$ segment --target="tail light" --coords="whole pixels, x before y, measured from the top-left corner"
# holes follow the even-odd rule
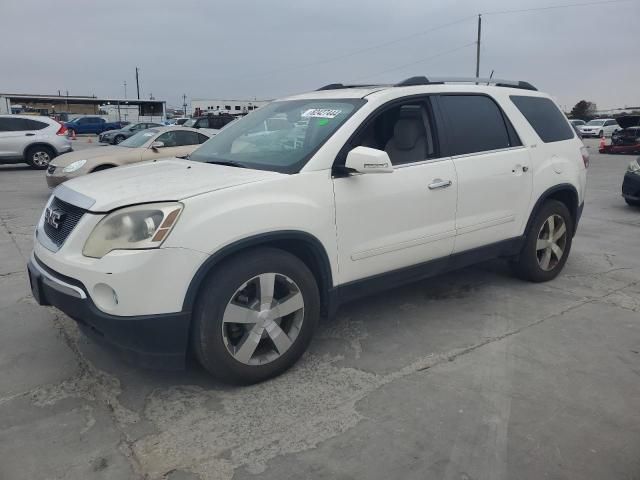
[[[586,149],[588,148],[584,146],[580,148],[580,150],[582,158],[585,168],[588,168],[589,166],[589,158],[590,158],[588,149]]]
[[[67,132],[67,129],[65,125],[60,122],[56,122],[59,123],[60,127],[56,133],[56,135],[64,136]]]

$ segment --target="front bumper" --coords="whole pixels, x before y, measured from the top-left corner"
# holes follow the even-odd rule
[[[640,201],[640,175],[635,173],[627,172],[624,177],[622,187],[622,196],[626,199],[634,201]]]
[[[48,187],[52,189],[56,187],[62,183],[70,179],[71,178],[66,176],[60,175],[50,174],[48,171],[46,175],[46,180]],[[62,168],[60,167],[56,167],[60,169]]]
[[[28,264],[29,279],[33,296],[39,305],[52,305],[76,321],[79,327],[85,334],[99,343],[107,345],[122,355],[126,360],[145,367],[176,370],[184,367],[189,336],[190,312],[182,312],[162,314],[131,316],[116,316],[105,313],[98,309],[91,299],[82,283],[76,280],[62,275],[48,267],[33,254]]]

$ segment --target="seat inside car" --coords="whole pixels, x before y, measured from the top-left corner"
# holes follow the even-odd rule
[[[428,155],[428,144],[421,107],[413,106],[406,106],[400,109],[393,131],[393,135],[386,144],[385,149],[389,156],[393,164],[402,164],[415,162],[425,160]]]

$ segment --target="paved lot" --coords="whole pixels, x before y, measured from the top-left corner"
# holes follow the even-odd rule
[[[627,207],[619,193],[623,172],[631,157],[597,155],[597,140],[587,140],[592,152],[588,196],[583,220],[564,274],[552,283],[532,285],[513,279],[502,262],[491,262],[353,303],[341,309],[336,319],[322,326],[310,350],[296,368],[276,380],[244,389],[220,385],[195,366],[182,373],[153,372],[130,367],[79,334],[73,322],[55,310],[36,306],[29,293],[25,271],[34,225],[48,196],[43,174],[21,166],[0,166],[0,479],[126,479],[130,478],[205,479],[543,479],[640,479],[640,210]],[[76,148],[96,148],[79,140]]]

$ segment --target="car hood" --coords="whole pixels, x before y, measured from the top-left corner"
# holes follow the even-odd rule
[[[102,157],[123,158],[131,155],[136,156],[139,158],[141,149],[137,148],[131,148],[116,146],[101,146],[94,148],[85,150],[75,151],[56,157],[50,164],[59,167],[64,167],[78,160],[86,160],[90,161]]]
[[[630,116],[618,117],[616,120],[618,124],[619,124],[621,128],[627,128],[640,125],[640,115],[628,115]]]
[[[69,180],[58,188],[69,189],[95,200],[89,210],[96,212],[103,212],[128,205],[151,202],[182,200],[194,196],[214,191],[278,177],[284,174],[274,172],[208,164],[173,158],[144,162],[128,166],[105,170]]]

